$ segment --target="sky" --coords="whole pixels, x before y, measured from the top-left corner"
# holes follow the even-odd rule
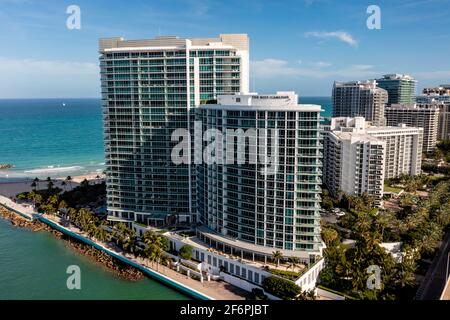
[[[401,73],[413,75],[418,81],[418,92],[424,87],[450,83],[450,0],[271,0],[130,0],[126,1],[104,0],[0,0],[0,98],[57,98],[100,97],[98,58],[98,38],[120,36],[130,39],[148,39],[160,35],[174,35],[182,37],[215,37],[222,33],[246,33],[250,36],[251,90],[262,93],[271,93],[277,91],[295,90],[300,96],[330,96],[333,82],[378,78],[387,73]],[[80,29],[67,29],[66,22],[70,15],[66,11],[71,4],[80,7]],[[369,5],[377,5],[380,9],[381,29],[369,29],[366,23],[371,14],[366,12]]]

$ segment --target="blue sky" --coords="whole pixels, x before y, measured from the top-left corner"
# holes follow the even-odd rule
[[[268,93],[278,90],[295,90],[302,96],[329,96],[333,81],[373,79],[387,73],[409,73],[419,80],[418,88],[450,82],[450,0],[297,0],[271,1],[249,0],[131,0],[127,1],[101,0],[90,1],[32,0],[0,0],[0,98],[67,97],[99,97],[99,87],[97,41],[99,37],[122,36],[128,39],[151,38],[158,35],[177,35],[183,37],[212,37],[222,33],[246,33],[250,35],[251,90]],[[66,29],[66,8],[73,3],[81,8],[81,30]],[[366,25],[367,16],[366,9],[371,3],[381,8],[381,30],[369,30]]]

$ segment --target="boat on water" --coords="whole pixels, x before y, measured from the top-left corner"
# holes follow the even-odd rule
[[[15,167],[11,164],[0,164],[0,170],[5,169],[9,169]]]

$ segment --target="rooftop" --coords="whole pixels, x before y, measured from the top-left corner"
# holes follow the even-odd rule
[[[332,131],[332,134],[342,140],[350,140],[351,142],[355,142],[359,141],[368,142],[375,144],[384,144],[383,140],[380,139],[363,132],[356,132],[336,131]]]
[[[200,108],[205,109],[246,110],[262,110],[285,111],[302,111],[319,112],[323,111],[320,105],[306,104],[298,104],[298,95],[291,91],[284,92],[280,91],[275,94],[270,94],[262,95],[255,93],[241,93],[230,95],[219,95],[217,98],[217,104],[211,104],[201,105]]]
[[[378,80],[403,80],[416,81],[412,76],[404,74],[387,74],[382,76],[384,77]]]
[[[418,104],[415,103],[411,104],[393,104],[390,106],[386,106],[386,110],[420,110],[418,111],[427,110],[439,110],[439,106],[438,105],[434,103],[424,104]]]
[[[175,36],[165,36],[155,37],[154,39],[134,40],[126,40],[122,37],[103,38],[99,39],[99,45],[100,51],[120,51],[146,49],[178,48],[185,49],[188,45],[192,48],[221,48],[219,47],[228,48],[235,48],[239,50],[249,51],[249,39],[247,34],[221,34],[216,38],[183,38]]]

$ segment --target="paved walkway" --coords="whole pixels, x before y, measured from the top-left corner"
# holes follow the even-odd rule
[[[134,261],[146,267],[162,274],[187,286],[204,294],[218,300],[244,300],[248,294],[246,291],[222,281],[204,281],[203,283],[179,273],[161,264],[153,263],[146,259],[136,258],[129,254],[125,254],[118,248],[99,242],[94,239],[89,237],[88,235],[72,225],[63,227],[93,241],[107,249]],[[6,197],[0,195],[0,204],[4,204],[8,207],[28,216],[31,218],[35,212],[32,206],[18,204]],[[63,226],[59,217],[43,215],[48,219],[53,221]]]
[[[0,204],[2,204],[8,207],[25,215],[31,218],[34,213],[36,213],[34,209],[31,205],[24,205],[16,203],[7,197],[0,195]]]
[[[218,300],[245,300],[245,298],[248,294],[246,291],[222,281],[207,281],[201,282],[181,274],[176,271],[155,262],[151,262],[147,259],[137,258],[130,254],[124,253],[118,248],[114,246],[99,242],[72,225],[68,226],[63,227],[73,232],[78,234],[95,242],[99,245],[107,249],[125,257],[147,268],[160,273],[171,279],[179,282],[186,286],[212,298]],[[45,215],[46,218],[55,222],[61,225],[61,219],[58,217]]]

